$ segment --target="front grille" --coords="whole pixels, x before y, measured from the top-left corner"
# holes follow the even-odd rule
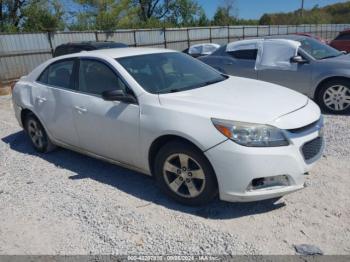
[[[317,155],[320,151],[322,147],[323,140],[321,137],[317,137],[317,138],[310,141],[306,143],[302,146],[302,150],[303,156],[306,161],[311,159]]]

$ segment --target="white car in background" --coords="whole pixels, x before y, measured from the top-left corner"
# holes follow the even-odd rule
[[[197,58],[198,57],[206,56],[211,54],[221,47],[219,44],[213,43],[202,43],[200,44],[196,44],[191,46],[183,51],[183,52],[188,54],[193,57]]]
[[[122,48],[79,53],[52,59],[41,65],[17,83],[13,91],[13,102],[17,119],[28,135],[35,149],[41,152],[48,152],[57,145],[136,170],[154,176],[160,187],[173,198],[185,204],[196,205],[208,203],[218,192],[220,199],[228,201],[252,201],[278,197],[303,188],[305,175],[322,154],[323,146],[322,130],[323,120],[318,106],[305,96],[289,89],[265,82],[223,75],[207,65],[187,55],[170,50],[146,48]]]

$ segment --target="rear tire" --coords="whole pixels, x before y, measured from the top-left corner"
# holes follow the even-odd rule
[[[350,80],[340,79],[332,80],[325,83],[321,86],[316,99],[323,111],[328,112],[334,114],[345,114],[350,112]]]
[[[164,145],[159,151],[156,156],[155,161],[154,175],[156,179],[157,183],[164,192],[177,201],[183,204],[193,206],[208,204],[217,194],[217,183],[215,174],[210,164],[201,151],[194,147],[181,141],[173,141]]]
[[[37,118],[32,114],[30,114],[25,117],[25,122],[24,127],[26,132],[29,137],[32,144],[36,151],[40,152],[41,153],[46,153],[51,151],[55,149],[56,147],[51,141],[48,136],[43,126]]]

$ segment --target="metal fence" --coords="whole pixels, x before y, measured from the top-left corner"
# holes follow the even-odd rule
[[[154,29],[120,30],[105,32],[98,31],[80,32],[33,33],[7,34],[0,34],[0,83],[6,83],[25,75],[38,65],[43,62],[52,57],[53,51],[59,44],[76,41],[102,41],[109,40],[124,43],[130,46],[146,46],[161,47],[178,50],[183,50],[194,44],[209,42],[222,44],[243,39],[260,37],[272,35],[281,35],[299,33],[309,33],[320,37],[326,40],[334,39],[338,32],[350,27],[350,24],[324,24],[322,25],[282,25],[260,26],[236,26],[214,27],[178,28]]]

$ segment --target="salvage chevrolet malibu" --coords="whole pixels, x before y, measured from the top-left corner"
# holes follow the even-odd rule
[[[228,201],[253,201],[279,197],[303,188],[305,177],[311,167],[321,156],[324,145],[322,134],[323,119],[318,106],[305,96],[289,89],[265,82],[224,75],[205,64],[187,55],[169,50],[146,48],[123,48],[86,52],[64,56],[47,61],[17,83],[13,91],[13,100],[16,118],[29,137],[35,149],[40,152],[48,152],[58,146],[70,149],[154,176],[157,183],[164,191],[176,200],[189,205],[206,204],[218,194],[220,199]]]

